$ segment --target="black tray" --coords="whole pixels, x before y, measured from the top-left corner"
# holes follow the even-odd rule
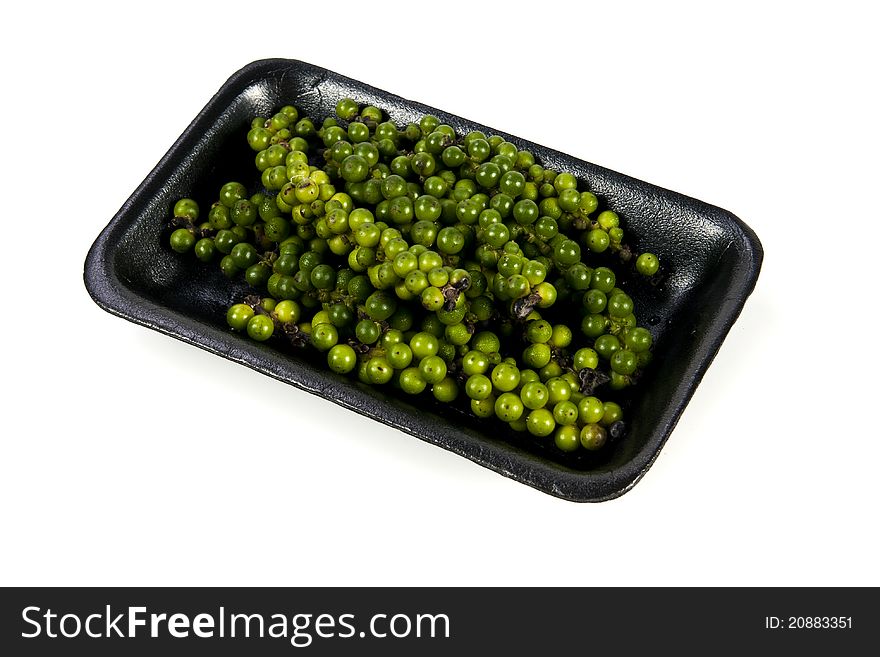
[[[758,238],[745,224],[729,212],[403,98],[318,67],[298,61],[275,59],[253,62],[234,74],[208,103],[97,238],[85,261],[85,285],[96,303],[109,312],[228,358],[463,456],[497,472],[555,496],[575,501],[599,501],[617,497],[631,488],[653,463],[755,284],[764,255]],[[314,118],[331,114],[337,100],[345,95],[383,108],[398,125],[430,112],[460,131],[475,129],[502,136],[533,153],[544,166],[572,171],[610,208],[622,215],[630,242],[656,253],[670,273],[663,286],[630,288],[639,318],[646,318],[656,344],[654,361],[630,397],[628,436],[598,454],[567,457],[556,449],[451,410],[413,403],[329,372],[320,362],[279,351],[227,331],[224,310],[243,295],[244,287],[231,286],[215,267],[205,268],[193,258],[176,256],[165,244],[166,219],[175,200],[183,196],[214,199],[221,183],[231,179],[253,180],[253,172],[241,166],[254,158],[243,137],[252,118],[291,103]]]

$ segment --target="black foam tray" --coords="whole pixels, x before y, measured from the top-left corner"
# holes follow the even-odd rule
[[[111,313],[213,352],[461,455],[499,473],[553,495],[573,501],[601,501],[619,496],[633,487],[653,463],[756,283],[764,253],[755,233],[730,212],[389,93],[322,68],[294,60],[272,59],[250,63],[232,76],[203,109],[98,236],[85,261],[85,285],[96,303]],[[225,326],[225,308],[242,297],[244,286],[230,285],[217,270],[172,253],[163,238],[170,209],[178,197],[215,198],[221,183],[231,179],[252,180],[253,174],[242,166],[254,158],[243,138],[253,117],[270,113],[285,104],[293,104],[310,116],[321,118],[332,113],[337,100],[346,95],[383,108],[398,125],[431,112],[461,132],[476,129],[503,136],[532,152],[544,166],[572,171],[596,193],[603,205],[620,213],[633,246],[645,245],[658,255],[669,274],[662,287],[636,286],[626,290],[633,296],[639,318],[646,318],[656,343],[654,361],[628,400],[628,435],[600,453],[568,457],[552,447],[451,410],[398,397],[328,371],[319,361],[283,352],[230,332]]]

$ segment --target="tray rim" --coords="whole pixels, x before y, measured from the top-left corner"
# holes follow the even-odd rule
[[[551,495],[574,502],[601,502],[619,497],[633,488],[653,465],[756,284],[763,259],[763,246],[753,230],[729,211],[558,151],[377,88],[369,84],[297,59],[272,58],[253,61],[232,74],[211,98],[127,199],[94,241],[85,260],[83,277],[86,289],[95,303],[109,313],[172,337],[243,365],[365,416],[465,457],[489,469]],[[149,190],[166,179],[165,172],[178,166],[181,152],[196,131],[204,132],[205,122],[221,114],[231,101],[253,84],[299,66],[318,69],[422,111],[437,112],[480,127],[596,169],[616,178],[707,209],[729,221],[738,239],[727,248],[735,247],[737,277],[733,280],[713,319],[711,335],[699,360],[689,368],[676,402],[670,405],[671,421],[654,432],[641,450],[620,466],[612,470],[576,471],[502,443],[491,443],[476,452],[464,449],[464,444],[449,444],[418,432],[399,419],[406,414],[399,410],[390,416],[380,416],[343,398],[323,395],[335,386],[313,387],[284,371],[301,367],[281,352],[267,353],[263,344],[231,349],[223,343],[224,332],[202,325],[197,332],[194,322],[167,307],[143,297],[124,285],[113,272],[113,260],[130,211],[147,197]],[[503,466],[503,462],[513,455],[527,466],[526,471],[514,471]],[[480,435],[465,428],[459,433]],[[555,480],[555,485],[548,485],[546,480]]]

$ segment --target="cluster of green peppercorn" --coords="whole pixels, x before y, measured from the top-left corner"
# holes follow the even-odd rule
[[[579,191],[575,175],[543,168],[532,155],[502,138],[474,131],[462,136],[430,114],[400,129],[377,108],[344,98],[320,127],[288,105],[270,118],[256,117],[247,135],[262,188],[252,195],[239,181],[226,183],[201,224],[197,201],[183,198],[174,205],[170,246],[179,253],[192,252],[205,263],[217,260],[226,277],[243,277],[256,293],[228,308],[227,324],[257,341],[276,340],[326,353],[327,367],[340,374],[354,373],[363,383],[393,386],[412,396],[428,391],[440,402],[467,400],[474,416],[502,420],[514,430],[553,440],[561,451],[596,450],[623,431],[621,406],[606,397],[632,384],[651,357],[652,334],[637,325],[632,298],[617,286],[617,276],[609,266],[591,266],[591,254],[615,254],[619,263],[636,274],[651,277],[660,269],[657,257],[647,252],[636,256],[626,244],[617,213],[599,210],[599,199],[589,191]],[[574,330],[560,320],[581,317]]]

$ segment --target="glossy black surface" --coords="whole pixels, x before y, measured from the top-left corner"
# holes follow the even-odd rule
[[[85,262],[85,284],[94,300],[107,311],[211,351],[464,456],[488,468],[553,495],[575,501],[602,501],[628,491],[652,464],[754,286],[764,257],[759,240],[743,222],[727,211],[399,97],[329,71],[293,60],[262,60],[246,66],[226,82],[97,238]],[[215,266],[206,268],[190,257],[180,257],[166,248],[166,221],[173,203],[182,196],[215,199],[220,185],[230,179],[251,180],[256,176],[247,167],[254,157],[243,138],[254,115],[268,115],[284,104],[294,104],[306,115],[322,118],[331,113],[338,99],[347,96],[382,107],[398,125],[415,119],[430,111],[460,131],[480,128],[489,134],[502,134],[520,147],[530,149],[544,166],[572,171],[598,195],[603,205],[620,213],[633,247],[644,245],[659,256],[669,276],[659,288],[633,282],[623,285],[635,300],[637,315],[655,335],[655,360],[628,400],[628,436],[599,454],[570,458],[527,437],[500,431],[497,423],[486,424],[456,410],[421,403],[418,410],[407,400],[329,372],[318,359],[282,352],[227,331],[224,310],[243,295],[244,284],[230,285]]]

